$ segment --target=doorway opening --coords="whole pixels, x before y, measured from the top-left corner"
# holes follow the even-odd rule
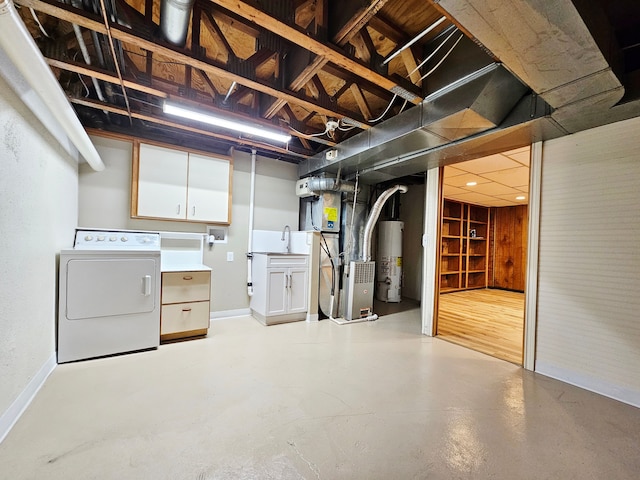
[[[529,170],[531,150],[528,146],[498,154],[444,167],[440,224],[438,275],[439,290],[435,332],[438,337],[519,365],[523,363],[524,320],[528,219]]]

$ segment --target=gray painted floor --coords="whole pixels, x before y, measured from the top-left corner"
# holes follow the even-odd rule
[[[522,369],[510,364],[437,339],[421,336],[418,310],[383,317],[376,322],[339,326],[327,320],[311,324],[302,322],[266,327],[249,317],[215,321],[206,339],[161,346],[160,350],[58,366],[0,448],[0,478],[9,479],[346,479],[638,479],[640,474],[640,410]]]

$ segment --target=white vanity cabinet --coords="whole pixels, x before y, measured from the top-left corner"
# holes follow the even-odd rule
[[[304,255],[291,255],[254,253],[252,262],[253,294],[250,304],[253,316],[262,323],[266,325],[296,321],[305,319],[308,308],[307,300],[308,296],[309,273],[308,256]]]
[[[174,271],[162,273],[161,300],[161,341],[168,341],[183,338],[207,335],[210,319],[210,293],[211,271]]]
[[[131,214],[133,218],[156,218],[185,221],[230,224],[231,180],[232,166],[230,157],[219,157],[174,149],[151,144],[139,143],[134,148]]]

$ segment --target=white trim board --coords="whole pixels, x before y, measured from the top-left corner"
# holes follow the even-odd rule
[[[23,390],[4,413],[0,417],[0,444],[5,438],[32,401],[48,377],[57,366],[55,351],[51,356],[42,366]]]
[[[210,312],[210,319],[211,321],[229,318],[247,316],[251,316],[251,311],[249,307],[244,309],[238,309]]]

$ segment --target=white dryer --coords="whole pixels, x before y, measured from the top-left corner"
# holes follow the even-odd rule
[[[74,249],[60,251],[59,308],[57,338],[58,363],[67,362],[158,347],[160,334],[160,233],[148,232],[88,230],[78,229],[76,233]]]

